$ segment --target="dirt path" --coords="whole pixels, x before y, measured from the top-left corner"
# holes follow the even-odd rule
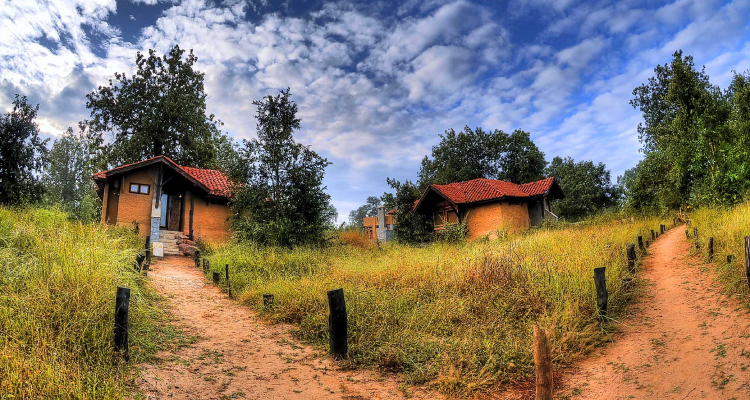
[[[162,361],[155,364],[141,365],[140,387],[150,399],[327,399],[345,399],[352,400],[405,398],[394,376],[383,376],[371,371],[340,371],[325,354],[317,354],[309,347],[301,345],[289,336],[288,326],[266,324],[258,319],[253,311],[229,299],[213,285],[209,284],[188,258],[165,258],[153,266],[149,276],[156,290],[171,300],[174,315],[190,335],[199,337],[193,344],[171,351],[158,354]],[[409,394],[416,398],[440,398],[437,393],[427,393],[409,388]]]
[[[647,283],[646,296],[621,323],[622,333],[616,337],[613,345],[603,350],[601,354],[584,361],[577,370],[564,377],[564,388],[558,391],[558,395],[567,395],[574,399],[647,399],[656,398],[691,399],[750,399],[750,318],[737,302],[720,293],[712,278],[709,266],[702,265],[699,259],[688,256],[690,244],[684,241],[684,227],[671,230],[656,241],[644,261],[641,276]]]

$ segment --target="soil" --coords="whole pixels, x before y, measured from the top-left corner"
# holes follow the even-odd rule
[[[282,324],[270,324],[260,319],[254,311],[230,299],[214,285],[208,283],[202,274],[188,257],[167,257],[154,264],[148,274],[155,289],[169,299],[172,313],[187,334],[198,337],[193,343],[156,354],[160,362],[141,365],[137,384],[149,399],[338,399],[352,400],[413,398],[420,399],[443,398],[438,393],[430,392],[423,388],[404,386],[396,376],[369,370],[344,371],[323,351],[313,349],[294,340],[289,333],[290,327]]]
[[[738,301],[722,294],[713,277],[711,265],[704,265],[700,258],[689,256],[691,244],[684,239],[684,228],[670,230],[655,241],[644,260],[640,277],[645,283],[645,296],[619,324],[621,329],[610,346],[579,364],[575,370],[564,374],[562,388],[556,391],[556,397],[578,399],[650,399],[654,398],[691,399],[750,399],[750,318]]]

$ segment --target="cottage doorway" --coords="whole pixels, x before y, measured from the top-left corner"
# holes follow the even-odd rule
[[[106,220],[107,224],[113,224],[113,225],[117,223],[118,210],[119,202],[119,185],[114,185],[110,185],[110,191],[107,197],[107,201]]]

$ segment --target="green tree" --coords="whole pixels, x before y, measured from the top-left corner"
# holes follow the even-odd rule
[[[236,213],[235,226],[238,237],[264,244],[290,246],[323,241],[323,233],[331,220],[330,198],[323,183],[325,169],[330,163],[306,146],[295,142],[293,138],[294,129],[299,129],[300,120],[296,116],[297,106],[290,98],[290,90],[286,89],[276,96],[267,96],[261,101],[255,101],[258,138],[244,141],[244,148],[240,150],[240,156],[245,167],[242,180],[232,201],[232,207]]]
[[[521,130],[516,130],[510,135],[500,130],[486,132],[480,128],[473,130],[467,126],[458,133],[451,129],[440,135],[441,139],[440,143],[432,148],[432,158],[424,156],[419,173],[419,186],[424,189],[431,184],[445,184],[483,178],[507,180],[516,183],[525,183],[543,178],[544,169],[547,164],[544,158],[544,153],[539,150],[530,138],[530,134]]]
[[[379,197],[373,196],[369,196],[367,199],[365,204],[361,206],[354,210],[351,210],[349,214],[349,221],[350,225],[360,228],[364,227],[363,226],[363,219],[367,217],[373,217],[377,216],[377,211],[378,205],[382,203]]]
[[[183,60],[184,51],[175,45],[167,55],[159,57],[154,50],[149,50],[148,57],[138,52],[136,58],[136,73],[130,77],[123,73],[116,73],[107,86],[100,86],[87,96],[87,105],[91,113],[90,128],[95,131],[112,134],[113,146],[109,161],[112,165],[135,162],[155,156],[166,155],[179,164],[200,167],[217,167],[216,148],[222,135],[219,129],[220,123],[212,115],[206,115],[206,94],[204,90],[204,74],[194,69],[197,58],[192,51]]]
[[[498,164],[498,171],[497,178],[519,184],[539,180],[544,177],[544,172],[547,162],[545,159],[545,155],[532,141],[529,133],[521,130],[515,130],[506,140]]]
[[[562,189],[566,197],[553,203],[553,212],[563,219],[578,219],[588,215],[617,205],[621,197],[621,192],[618,186],[611,184],[610,172],[603,163],[596,164],[591,161],[576,162],[570,157],[563,158],[555,157],[545,171],[547,175],[558,178]]]
[[[39,106],[34,107],[28,103],[27,98],[16,95],[13,104],[13,110],[0,116],[0,204],[20,204],[38,202],[41,198],[44,189],[38,178],[43,169],[48,152],[46,146],[47,140],[40,139],[38,126],[35,121]]]
[[[101,135],[86,129],[86,124],[82,122],[79,126],[79,133],[75,134],[71,128],[55,141],[50,152],[48,167],[44,171],[42,182],[45,188],[45,199],[47,203],[56,204],[66,211],[75,219],[87,222],[95,221],[101,210],[101,203],[96,192],[96,186],[92,179],[94,173],[103,169],[103,139]]]
[[[737,196],[732,184],[725,179],[731,167],[727,164],[733,145],[733,139],[728,121],[732,107],[726,95],[718,87],[711,85],[704,69],[696,70],[692,57],[683,55],[682,51],[676,51],[670,63],[657,66],[654,70],[655,75],[644,84],[634,89],[631,105],[642,112],[644,122],[637,127],[645,154],[655,153],[665,175],[659,190],[664,207],[675,208],[687,203],[707,203],[731,201]]]
[[[421,196],[422,190],[413,183],[407,180],[403,183],[388,177],[387,182],[394,190],[395,194],[389,193],[385,193],[382,198],[386,208],[395,210],[394,218],[397,223],[393,226],[395,239],[399,242],[409,244],[426,242],[431,240],[433,228],[432,221],[424,216],[419,214],[414,211],[414,204]]]

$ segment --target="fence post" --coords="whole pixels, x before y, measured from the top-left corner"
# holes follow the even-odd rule
[[[664,224],[660,224],[660,234],[663,234],[665,231],[665,226]]]
[[[714,252],[714,239],[713,237],[709,237],[708,240],[708,255],[709,263],[713,262]]]
[[[331,353],[335,359],[345,358],[348,352],[347,325],[347,316],[343,288],[327,291],[330,312],[329,317],[330,347]]]
[[[552,400],[553,388],[553,379],[550,344],[546,332],[537,325],[533,327],[534,345],[534,358],[536,381],[536,400]]]
[[[638,247],[642,250],[644,249],[644,246],[643,237],[639,235],[640,236],[637,236]]]
[[[606,277],[605,275],[606,267],[600,267],[594,269],[594,278],[597,296],[597,306],[601,320],[606,316],[607,308],[608,295],[606,285]]]
[[[263,303],[264,309],[268,309],[272,307],[273,305],[274,299],[274,295],[272,294],[263,294]]]
[[[635,244],[630,243],[626,245],[626,253],[628,264],[628,268],[631,273],[635,272],[635,260],[636,256],[635,249]]]
[[[651,229],[651,233],[652,241],[655,240],[655,233],[653,229]]]
[[[194,254],[195,267],[199,269],[201,268],[201,259],[200,250],[196,250]]]
[[[746,273],[746,277],[748,280],[748,285],[750,288],[750,236],[746,236],[745,239],[745,259]]]
[[[651,245],[650,244],[649,240],[647,240],[645,241],[645,245],[647,248]]]
[[[151,253],[151,236],[149,235],[150,236],[146,236],[145,243],[145,250],[146,254],[145,269],[148,270],[150,266],[152,254]]]
[[[731,264],[733,261],[733,255],[727,255],[727,264]]]
[[[227,288],[228,292],[228,295],[231,299],[232,295],[230,280],[229,269],[229,264],[225,264],[225,272]]]
[[[220,272],[218,271],[213,271],[212,275],[213,281],[213,283],[218,285],[218,284],[220,281]]]
[[[129,308],[130,288],[122,287],[118,286],[116,294],[116,305],[114,327],[114,334],[115,348],[126,361],[129,359],[128,336],[128,316]]]
[[[695,247],[697,250],[700,246],[699,241],[698,231],[697,233],[697,228],[694,228]]]

